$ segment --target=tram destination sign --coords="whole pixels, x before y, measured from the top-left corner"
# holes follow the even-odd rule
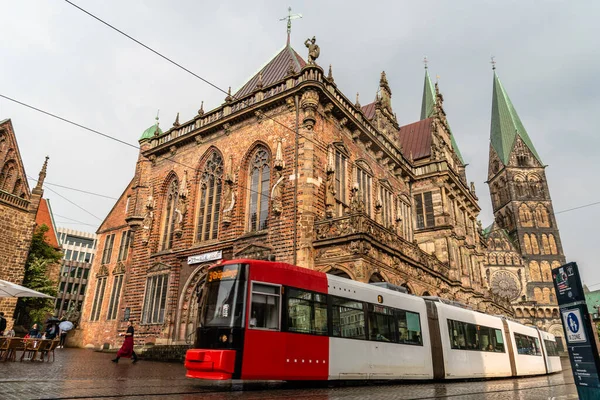
[[[188,265],[190,265],[207,262],[222,259],[222,250],[217,250],[219,251],[214,251],[197,255],[188,257]]]
[[[552,270],[552,276],[562,320],[564,332],[575,383],[580,400],[600,399],[600,379],[598,373],[600,362],[598,351],[594,337],[597,333],[591,322],[578,270],[576,263],[569,263]]]

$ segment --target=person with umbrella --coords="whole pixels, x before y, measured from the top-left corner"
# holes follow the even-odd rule
[[[127,330],[125,334],[125,339],[123,345],[117,353],[116,359],[111,360],[112,362],[117,363],[121,357],[129,358],[133,358],[132,364],[134,364],[138,361],[138,357],[134,351],[134,342],[133,338],[134,334],[134,329],[132,325],[132,321],[128,319],[127,324]],[[124,335],[121,332],[119,335],[120,336]]]
[[[60,322],[59,326],[60,332],[60,337],[59,348],[64,348],[65,340],[66,342],[67,332],[70,330],[74,327],[73,323],[67,320]]]
[[[45,338],[48,339],[52,340],[58,336],[58,330],[59,330],[58,326],[57,326],[60,321],[59,319],[55,317],[50,317],[46,322]]]

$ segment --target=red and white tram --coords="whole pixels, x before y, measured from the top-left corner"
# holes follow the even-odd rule
[[[424,298],[403,293],[391,285],[384,287],[366,284],[282,263],[252,260],[232,260],[209,268],[203,299],[201,321],[194,348],[187,352],[185,363],[187,377],[205,379],[284,380],[328,380],[447,379],[516,376],[557,372],[561,367],[553,335],[501,318],[465,309],[436,298]]]

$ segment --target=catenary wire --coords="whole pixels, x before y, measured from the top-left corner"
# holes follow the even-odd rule
[[[118,198],[102,194],[91,192],[84,190],[71,187],[44,181],[44,185],[47,185],[54,186],[74,191],[104,198],[114,200],[118,200]],[[37,179],[28,175],[27,174],[28,179],[32,181],[37,181]]]
[[[106,138],[112,139],[118,142],[140,150],[140,147],[132,145],[117,139],[109,135],[87,127],[81,124],[72,121],[68,119],[40,109],[19,101],[17,101],[7,96],[0,94],[0,96],[21,105],[23,105],[33,110],[38,111],[44,114],[80,127],[93,133],[98,134]],[[234,188],[239,188],[261,196],[269,198],[269,195],[261,193],[248,187],[243,185],[238,182],[233,184]],[[87,213],[102,221],[102,219],[96,216],[50,188],[46,186],[46,188]],[[163,159],[192,170],[196,170],[196,167],[185,164],[173,159],[173,158],[166,156]],[[205,170],[205,173],[214,177],[215,178],[225,182],[225,178]],[[311,214],[316,214],[315,212],[302,207],[298,206],[299,209]]]
[[[105,25],[119,33],[155,54],[174,65],[202,81],[212,87],[238,101],[239,99],[236,95],[232,95],[217,85],[204,78],[166,56],[155,50],[149,46],[138,40],[88,11],[68,0],[64,0],[64,1]],[[294,133],[297,132],[268,115],[263,114],[265,118],[269,119],[288,130]],[[327,146],[308,138],[300,133],[298,133],[299,136],[323,149]]]
[[[104,220],[100,218],[95,215],[84,208],[75,203],[49,187],[46,187],[46,189],[54,193],[65,200],[83,211],[97,219],[101,221],[103,221]]]

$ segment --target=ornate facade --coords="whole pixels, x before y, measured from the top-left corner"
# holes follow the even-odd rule
[[[486,256],[486,275],[493,292],[509,297],[513,304],[516,317],[523,323],[537,326],[561,337],[563,332],[555,293],[553,287],[551,270],[565,263],[565,259],[545,173],[545,167],[502,84],[494,70],[491,134],[488,178],[495,222],[485,233],[488,245],[488,252]]]
[[[0,120],[0,279],[19,284],[23,282],[26,261],[36,225],[36,219],[43,193],[42,185],[46,175],[47,159],[40,173],[36,187],[30,191],[11,119]],[[4,312],[7,322],[7,330],[13,325],[13,316],[16,304],[16,299],[0,299],[0,311]],[[40,215],[38,220],[46,222],[45,215]],[[48,212],[44,205],[44,211]]]
[[[496,314],[512,314],[509,301],[489,291],[482,267],[484,245],[477,220],[479,209],[473,185],[466,182],[465,168],[443,108],[443,97],[426,73],[423,119],[401,127],[392,108],[392,91],[384,72],[380,77],[374,101],[362,107],[357,94],[355,102],[347,98],[336,85],[330,66],[327,73],[316,63],[320,51],[313,40],[306,43],[310,53],[308,64],[288,44],[235,94],[228,93],[222,105],[206,113],[202,104],[196,116],[181,124],[178,115],[172,127],[164,132],[155,124],[146,130],[140,140],[141,148],[133,180],[98,231],[98,255],[93,264],[82,320],[81,346],[113,346],[126,318],[137,321],[136,336],[140,342],[169,343],[191,343],[197,322],[198,304],[207,268],[219,258],[257,258],[281,261],[366,282],[386,281],[403,286],[416,295],[431,295],[462,301],[475,309]],[[130,252],[119,271],[124,277],[118,287],[115,259],[111,255],[116,230],[131,232]]]

